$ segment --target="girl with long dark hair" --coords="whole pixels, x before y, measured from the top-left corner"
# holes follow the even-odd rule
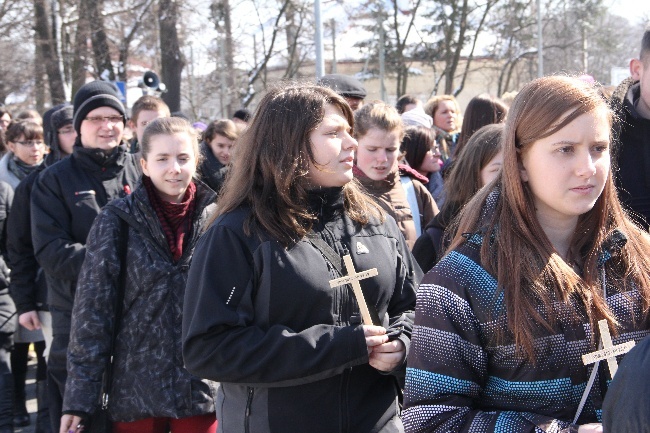
[[[415,289],[421,275],[396,224],[364,193],[353,179],[353,164],[357,143],[351,135],[355,120],[346,101],[329,89],[310,85],[281,87],[270,91],[261,102],[247,130],[238,141],[237,157],[220,197],[218,215],[201,240],[195,252],[186,291],[183,330],[185,366],[196,375],[221,382],[216,398],[220,429],[226,432],[331,432],[343,429],[353,432],[403,432],[398,410],[399,380],[404,371],[404,358],[409,345]],[[359,281],[366,302],[357,301],[349,285],[329,282],[353,271],[341,261],[347,255],[358,272],[376,268],[378,274]],[[360,321],[364,303],[376,313],[370,323]]]

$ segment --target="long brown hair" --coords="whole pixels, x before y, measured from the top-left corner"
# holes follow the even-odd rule
[[[354,124],[353,112],[343,98],[328,88],[308,84],[300,85],[283,84],[269,91],[261,101],[248,127],[238,141],[238,152],[219,199],[217,216],[230,212],[243,205],[251,206],[251,219],[245,223],[244,228],[247,235],[260,228],[287,248],[305,236],[318,218],[309,211],[307,204],[309,184],[308,180],[309,162],[316,164],[311,145],[310,134],[323,120],[326,103],[339,108],[352,128]],[[367,224],[372,216],[383,220],[383,213],[373,201],[362,193],[359,185],[354,180],[343,186],[345,211],[350,218],[361,224]]]
[[[448,225],[461,209],[482,187],[481,171],[501,150],[501,140],[504,128],[504,124],[489,124],[476,131],[457,157],[444,184],[445,200],[441,210],[441,217],[443,225]]]
[[[484,240],[481,249],[481,261],[486,270],[495,276],[505,296],[508,330],[514,337],[517,349],[534,361],[535,355],[533,339],[540,327],[552,330],[558,316],[567,314],[576,321],[584,314],[594,329],[598,320],[606,319],[612,328],[616,330],[617,322],[606,304],[600,285],[598,262],[604,242],[617,229],[625,233],[628,241],[612,260],[605,263],[610,279],[622,291],[638,288],[643,299],[643,307],[647,315],[650,297],[650,241],[647,235],[629,219],[619,202],[610,171],[603,191],[592,209],[579,217],[576,229],[570,243],[570,258],[582,262],[582,277],[558,255],[536,217],[533,194],[520,177],[521,154],[534,142],[555,133],[583,114],[607,110],[611,122],[612,114],[594,86],[574,78],[554,76],[537,79],[525,86],[514,100],[509,112],[502,141],[504,152],[504,162],[500,177],[491,184],[494,188],[484,188],[469,202],[464,210],[450,250],[464,242],[463,233],[482,231]],[[573,311],[570,298],[579,299],[584,307],[583,311]],[[491,206],[494,195],[498,194],[493,210],[485,218],[485,209]]]
[[[508,107],[499,99],[487,94],[481,94],[472,98],[465,109],[461,128],[456,147],[454,151],[454,159],[458,156],[469,140],[475,132],[485,125],[503,123],[506,118]]]

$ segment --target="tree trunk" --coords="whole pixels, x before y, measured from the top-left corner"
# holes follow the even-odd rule
[[[159,14],[158,18],[160,30],[161,64],[161,78],[167,87],[167,92],[162,95],[162,99],[166,102],[172,112],[180,111],[181,105],[181,75],[185,62],[179,46],[179,39],[176,26],[178,13],[178,6],[175,0],[160,0],[159,5]]]
[[[111,81],[115,81],[115,74],[111,59],[110,50],[108,44],[108,40],[104,26],[104,21],[102,13],[102,0],[80,0],[87,3],[88,20],[93,51],[95,59],[96,71],[97,78],[100,78]]]
[[[34,0],[35,22],[35,39],[40,48],[36,51],[41,54],[40,60],[43,64],[48,77],[48,81],[50,89],[51,103],[55,105],[66,101],[63,79],[59,67],[59,61],[51,35],[53,34],[50,25],[48,11],[50,10],[48,0]]]
[[[36,44],[35,47],[34,70],[34,79],[35,89],[34,93],[35,97],[35,108],[37,112],[41,113],[45,111],[45,88],[46,84],[44,78],[45,72],[42,61],[38,60],[42,57],[42,50],[40,45]],[[35,41],[37,41],[38,36],[35,34]]]
[[[77,24],[73,49],[72,82],[72,95],[75,95],[78,90],[85,84],[87,68],[89,64],[89,52],[87,42],[90,37],[90,31],[88,23],[87,10],[87,2],[84,0],[79,0],[79,18]]]

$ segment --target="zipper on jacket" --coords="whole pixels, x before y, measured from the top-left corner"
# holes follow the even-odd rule
[[[254,392],[254,388],[250,387],[247,387],[248,393],[247,401],[246,405],[245,414],[245,433],[249,433],[250,429],[249,425],[251,408],[252,404],[253,396]]]

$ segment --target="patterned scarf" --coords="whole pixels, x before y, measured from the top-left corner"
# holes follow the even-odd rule
[[[192,218],[196,205],[196,186],[194,182],[190,182],[181,203],[172,203],[161,199],[151,179],[147,176],[143,175],[143,183],[146,189],[149,200],[159,220],[173,258],[175,263],[181,258],[183,250],[183,244],[187,234],[191,232]]]

